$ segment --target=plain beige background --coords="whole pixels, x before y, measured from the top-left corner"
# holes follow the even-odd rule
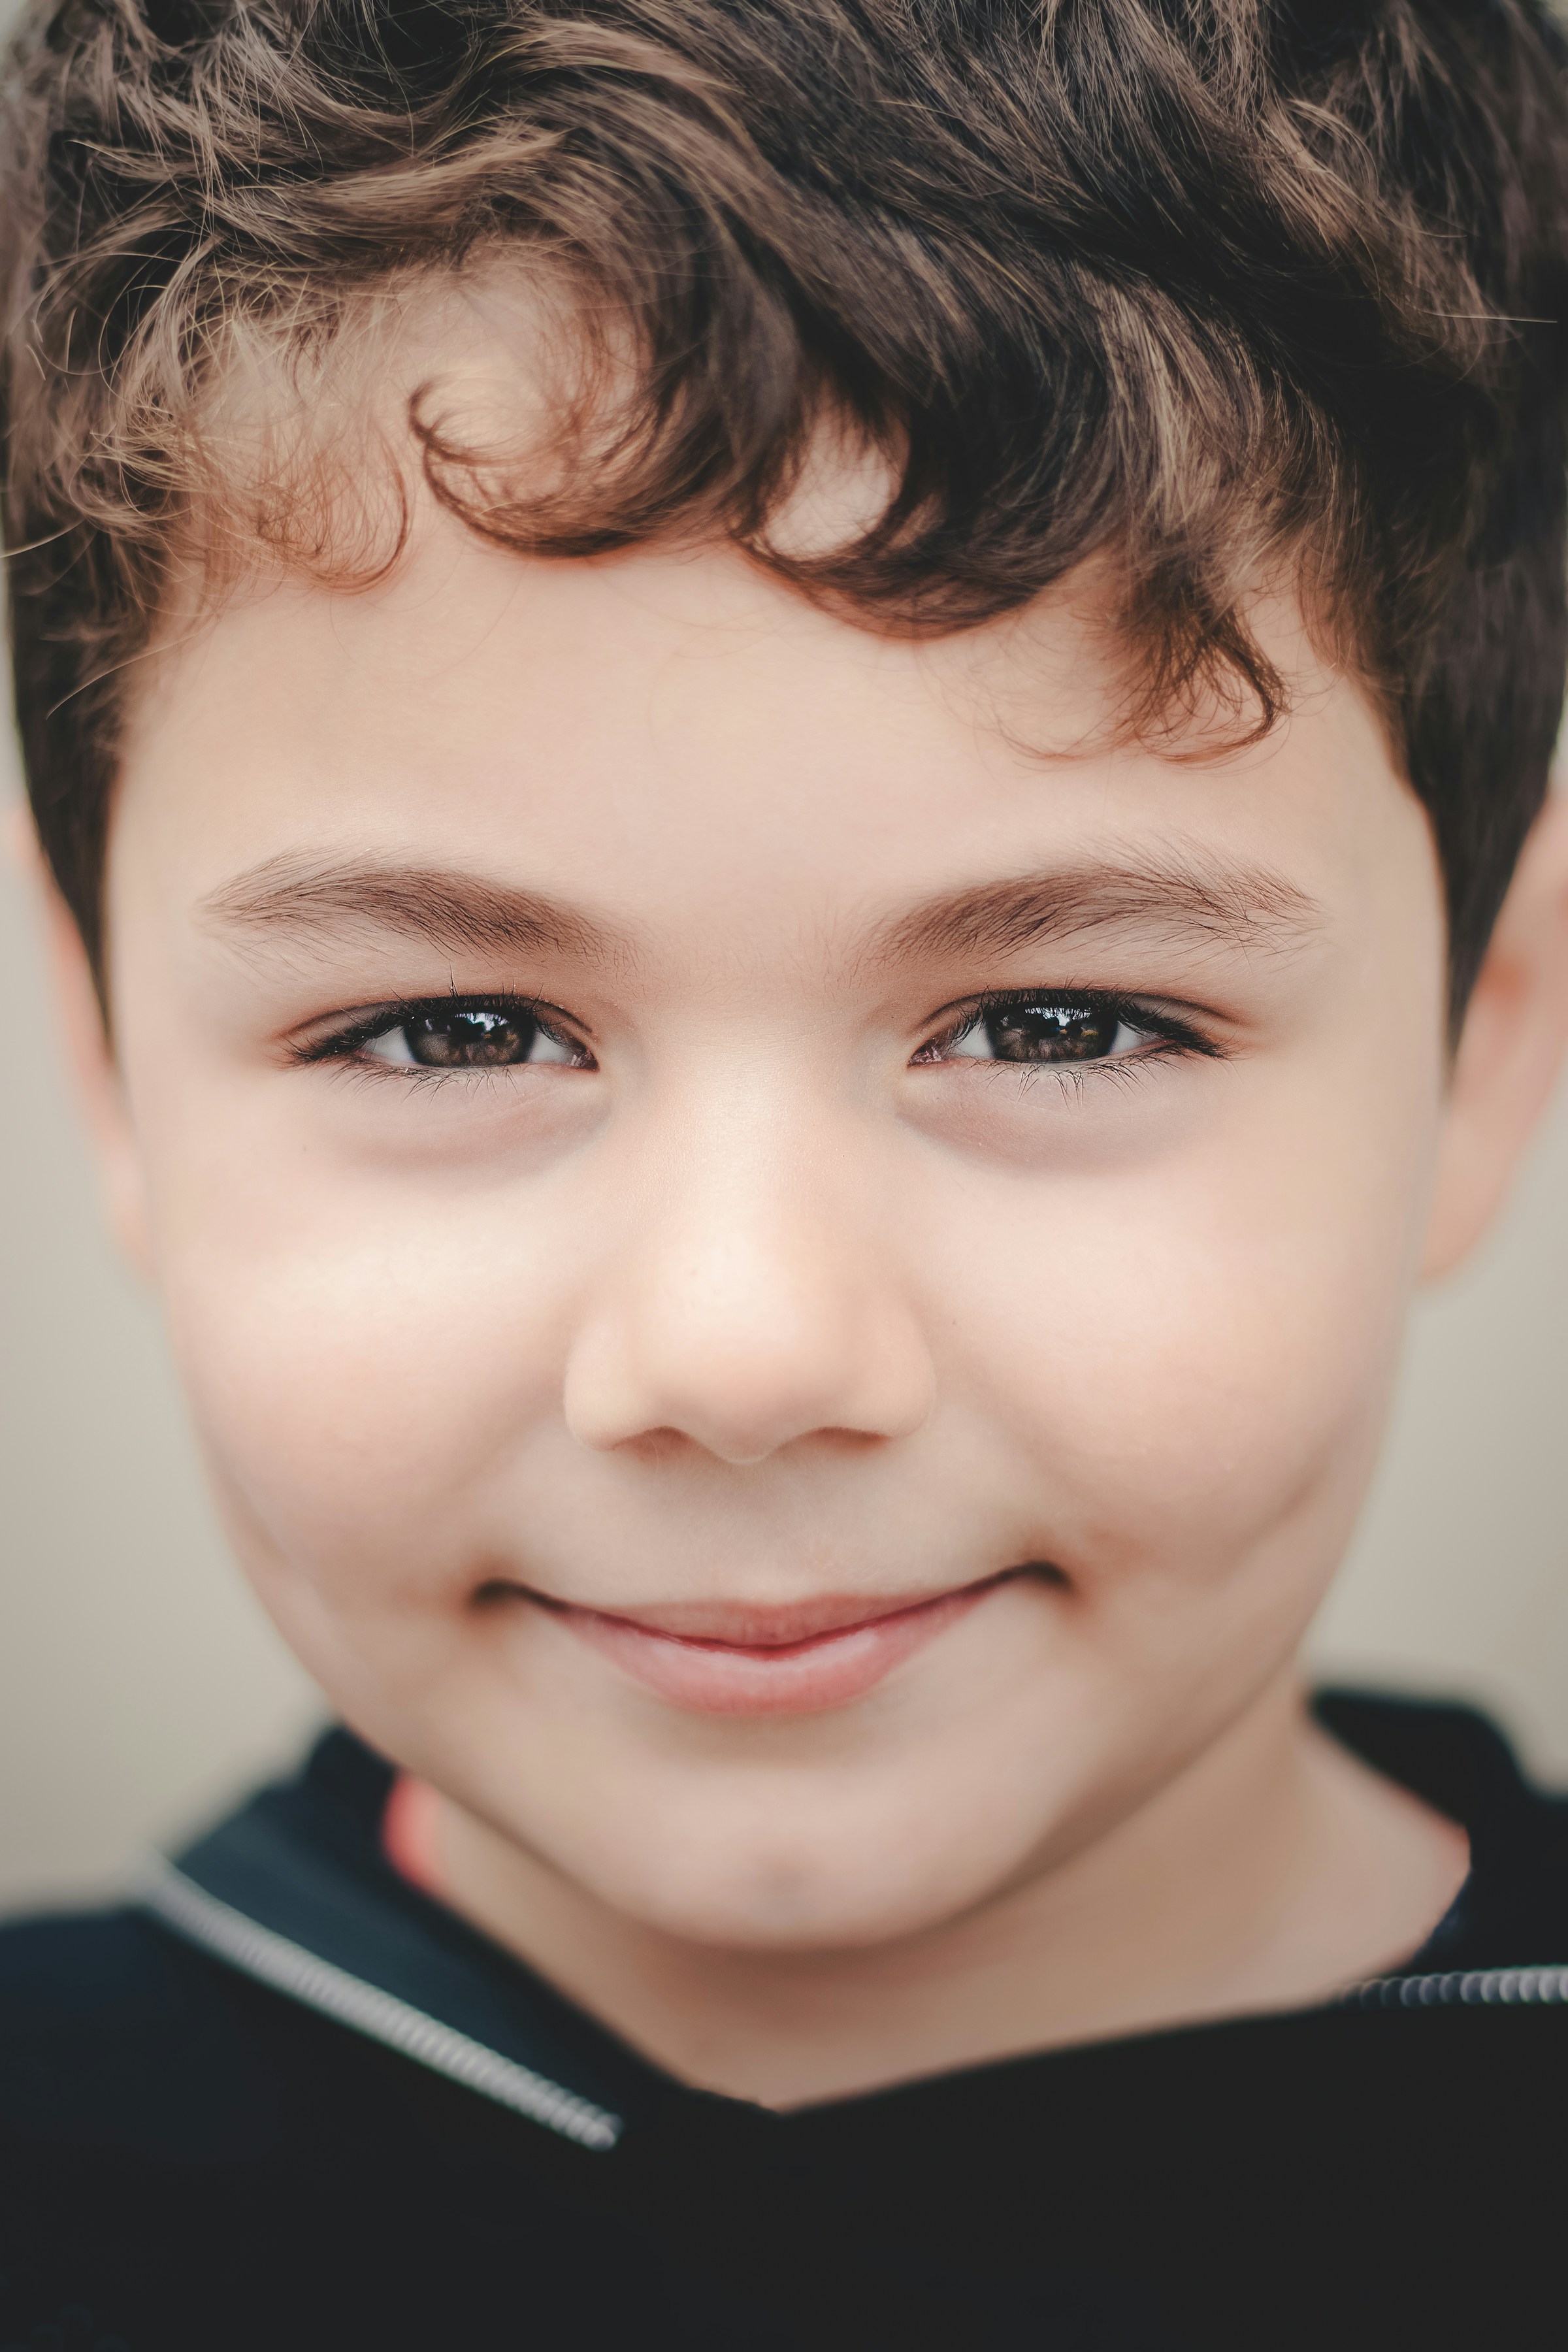
[[[152,1306],[117,1265],[99,1223],[91,1175],[61,1075],[41,977],[34,915],[19,875],[0,860],[0,1030],[5,1050],[5,1148],[0,1162],[4,1338],[0,1426],[0,1905],[110,1886],[149,1842],[174,1835],[300,1743],[318,1713],[310,1689],[241,1584],[214,1524]],[[1540,1772],[1568,1783],[1568,1097],[1560,1100],[1504,1226],[1470,1270],[1419,1310],[1387,1458],[1357,1546],[1318,1632],[1321,1664],[1348,1677],[1479,1696],[1502,1713]],[[9,737],[0,743],[0,795],[16,793]]]

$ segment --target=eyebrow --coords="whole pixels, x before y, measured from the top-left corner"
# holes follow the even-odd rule
[[[861,951],[867,961],[891,963],[1006,954],[1120,927],[1135,927],[1172,943],[1279,950],[1310,935],[1322,917],[1318,903],[1287,878],[1266,868],[1171,853],[1124,862],[1092,861],[976,885],[936,897],[874,927]],[[628,931],[595,922],[557,898],[460,871],[372,861],[308,862],[285,853],[223,884],[202,902],[203,914],[221,926],[288,940],[365,929],[414,940],[445,953],[550,955],[589,961],[626,961],[635,946]]]
[[[897,961],[1012,953],[1033,945],[1064,941],[1103,930],[1132,926],[1168,943],[1280,950],[1305,940],[1320,926],[1323,911],[1311,896],[1269,868],[1166,852],[1125,862],[1093,861],[980,885],[937,897],[878,928],[872,951],[881,960]]]
[[[288,940],[368,929],[410,939],[447,953],[548,955],[609,961],[626,957],[632,945],[627,933],[597,924],[558,899],[467,873],[400,864],[354,861],[309,863],[285,854],[226,882],[201,902],[203,915],[220,926]]]

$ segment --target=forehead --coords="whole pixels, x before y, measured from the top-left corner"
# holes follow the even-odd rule
[[[461,871],[566,898],[628,936],[670,929],[748,941],[806,922],[885,927],[934,894],[1059,864],[1142,860],[1169,873],[1193,858],[1271,875],[1317,901],[1363,904],[1393,874],[1436,896],[1428,829],[1361,696],[1317,667],[1283,615],[1279,637],[1300,685],[1291,716],[1265,744],[1237,754],[1216,739],[1166,756],[1115,741],[1124,675],[1097,635],[1089,600],[1068,594],[1017,621],[931,643],[881,636],[816,609],[727,549],[647,552],[585,562],[531,562],[489,548],[443,517],[426,517],[412,559],[371,592],[337,596],[293,579],[256,587],[166,647],[151,671],[129,730],[110,881],[195,905],[272,860],[299,874],[363,860]]]

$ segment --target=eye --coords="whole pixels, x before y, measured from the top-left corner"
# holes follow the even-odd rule
[[[545,1065],[585,1069],[594,1067],[593,1057],[580,1042],[547,1022],[534,1007],[504,1002],[446,1002],[402,1007],[314,1047],[309,1058],[351,1059],[386,1067],[448,1072],[479,1071]]]
[[[918,1063],[968,1059],[1037,1065],[1074,1065],[1123,1058],[1142,1045],[1172,1035],[1172,1027],[1146,1016],[1142,1024],[1129,1017],[1129,1009],[1110,1000],[1039,997],[998,1000],[984,1003],[914,1056]]]

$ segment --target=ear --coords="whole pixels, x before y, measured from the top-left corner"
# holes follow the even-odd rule
[[[97,1160],[108,1219],[120,1247],[139,1273],[148,1276],[151,1269],[149,1226],[139,1147],[89,961],[77,926],[50,875],[26,816],[20,818],[15,841],[16,858],[35,881],[43,918],[44,942],[66,1056]]]
[[[1458,1265],[1480,1238],[1507,1197],[1521,1155],[1549,1100],[1568,1045],[1568,793],[1552,793],[1527,841],[1478,978],[1460,1037],[1444,1114],[1424,1269],[1427,1276],[1442,1276]]]

